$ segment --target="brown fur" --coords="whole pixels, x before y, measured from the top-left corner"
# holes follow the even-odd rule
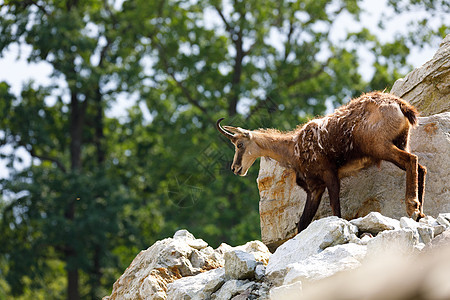
[[[335,216],[341,216],[339,196],[340,178],[351,175],[362,169],[385,160],[391,162],[406,171],[406,212],[416,219],[423,217],[423,200],[426,169],[417,162],[417,156],[409,153],[408,146],[410,128],[417,123],[417,110],[403,100],[391,94],[379,92],[371,92],[352,100],[346,105],[339,108],[333,113],[322,118],[312,120],[290,132],[283,132],[273,129],[261,129],[253,131],[228,126],[224,127],[235,134],[223,132],[218,120],[217,128],[237,146],[232,168],[237,175],[245,175],[257,157],[266,156],[276,160],[284,167],[295,170],[297,177],[297,184],[307,192],[307,199],[303,213],[298,225],[298,231],[303,230],[310,223],[316,212],[325,188],[328,189],[332,210]]]

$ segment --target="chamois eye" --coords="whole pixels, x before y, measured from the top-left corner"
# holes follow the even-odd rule
[[[237,146],[237,148],[241,148],[243,145],[243,143],[238,143]]]

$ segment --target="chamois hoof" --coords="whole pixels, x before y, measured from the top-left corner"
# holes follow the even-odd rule
[[[415,211],[411,216],[411,218],[417,222],[422,218],[426,217],[424,216],[426,215],[420,212]]]

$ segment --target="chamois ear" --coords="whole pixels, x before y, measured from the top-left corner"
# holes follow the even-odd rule
[[[237,134],[243,135],[248,138],[250,138],[250,131],[239,127],[226,126],[222,126],[228,131]]]

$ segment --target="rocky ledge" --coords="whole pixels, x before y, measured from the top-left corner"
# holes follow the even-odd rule
[[[416,222],[409,218],[403,217],[399,220],[384,216],[377,212],[371,212],[367,216],[349,221],[335,217],[328,217],[312,222],[308,228],[283,244],[272,255],[262,242],[254,241],[235,247],[224,244],[214,249],[201,239],[197,239],[186,230],[177,231],[173,237],[160,241],[138,254],[122,276],[114,284],[112,294],[102,300],[125,299],[318,299],[330,299],[337,291],[326,287],[347,285],[350,292],[340,295],[346,299],[379,299],[386,296],[386,288],[396,295],[395,299],[408,299],[412,295],[421,295],[426,298],[436,295],[443,299],[450,298],[449,284],[440,280],[442,271],[448,272],[450,265],[450,213],[439,214],[436,218],[429,216]],[[389,288],[393,283],[402,285],[405,289],[393,290]],[[355,280],[360,282],[358,287],[352,284]]]

